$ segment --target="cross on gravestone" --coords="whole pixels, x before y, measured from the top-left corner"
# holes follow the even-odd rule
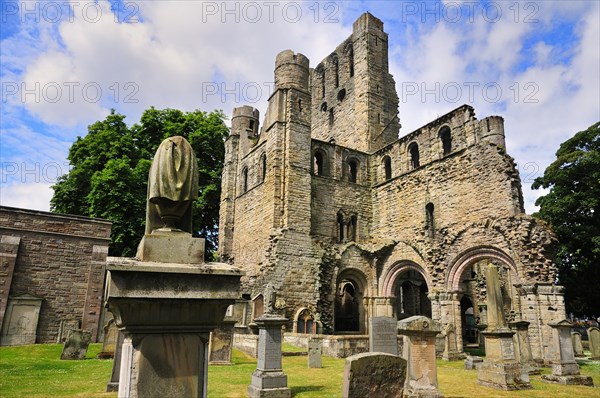
[[[391,317],[374,317],[370,319],[369,330],[369,352],[382,352],[394,355],[398,355],[398,341],[397,322],[395,318]]]

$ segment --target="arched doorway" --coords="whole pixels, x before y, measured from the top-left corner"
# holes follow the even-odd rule
[[[394,297],[393,312],[398,320],[417,315],[423,315],[429,317],[432,315],[430,299],[428,297],[428,287],[425,279],[421,273],[415,270],[409,269],[398,275],[394,283],[393,292]]]
[[[363,303],[364,291],[366,284],[366,280],[360,271],[354,270],[341,273],[338,279],[336,291],[334,312],[335,316],[334,323],[334,331],[342,333],[359,333],[364,331],[364,312]]]
[[[477,344],[477,336],[476,323],[474,313],[474,309],[472,301],[469,296],[464,295],[460,301],[461,313],[461,320],[462,330],[463,344]]]

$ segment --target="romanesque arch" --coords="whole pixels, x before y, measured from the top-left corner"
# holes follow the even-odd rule
[[[352,268],[347,268],[340,272],[336,280],[336,284],[334,314],[334,331],[340,333],[365,333],[365,318],[366,312],[365,310],[364,299],[367,289],[367,279],[362,271]]]
[[[427,295],[431,291],[432,285],[431,280],[426,270],[421,266],[415,262],[408,260],[402,260],[392,265],[388,270],[384,276],[382,289],[384,297],[389,297],[391,301],[393,315],[398,319],[402,319],[414,315],[423,315],[432,317],[431,302]]]

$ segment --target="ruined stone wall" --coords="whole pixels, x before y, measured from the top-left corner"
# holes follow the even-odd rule
[[[26,293],[43,298],[37,330],[37,343],[55,342],[58,334],[60,321],[66,319],[79,319],[82,328],[91,330],[95,341],[98,330],[98,324],[101,312],[104,281],[104,263],[107,255],[111,225],[108,221],[77,216],[56,214],[38,211],[0,207],[0,235],[20,238],[14,268],[11,274],[5,273],[3,268],[0,275],[3,283],[0,287],[3,299],[0,304],[6,306],[5,298]]]

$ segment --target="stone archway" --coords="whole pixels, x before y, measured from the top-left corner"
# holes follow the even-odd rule
[[[416,315],[422,315],[432,318],[432,313],[431,302],[428,296],[431,285],[431,281],[423,268],[418,264],[408,260],[404,260],[394,264],[386,274],[383,285],[383,292],[386,297],[390,297],[393,309],[392,313],[397,319],[401,319]]]
[[[354,269],[346,269],[339,274],[336,285],[334,312],[334,331],[337,333],[364,333],[366,329],[365,324],[365,310],[364,299],[367,286],[367,279],[361,271]]]

